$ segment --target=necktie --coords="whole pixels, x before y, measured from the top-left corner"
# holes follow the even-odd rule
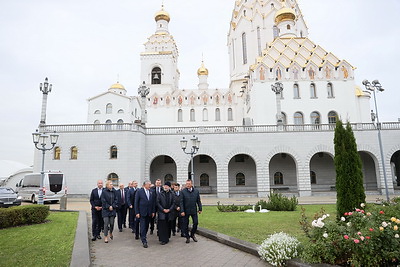
[[[121,190],[122,194],[122,204],[124,205],[125,204],[124,191],[125,190]]]
[[[100,189],[98,189],[98,194],[100,199],[101,198],[102,190]]]
[[[148,190],[145,190],[148,201],[149,199],[149,194]]]

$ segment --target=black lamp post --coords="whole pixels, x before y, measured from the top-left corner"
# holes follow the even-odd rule
[[[193,183],[193,187],[194,185],[194,167],[193,158],[196,153],[197,155],[197,153],[199,149],[200,141],[197,136],[192,135],[194,136],[190,139],[192,143],[192,144],[190,148],[190,151],[186,151],[188,140],[184,139],[186,138],[184,136],[180,142],[181,146],[182,149],[185,154],[190,154],[191,156],[191,179]]]

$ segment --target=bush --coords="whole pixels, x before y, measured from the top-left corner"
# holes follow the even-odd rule
[[[240,206],[238,206],[234,204],[230,205],[226,205],[220,204],[219,200],[217,203],[217,209],[221,212],[231,212],[244,211],[248,209],[252,209],[252,206],[248,205]]]
[[[27,206],[22,206],[7,208],[0,208],[0,229],[8,227],[17,226],[27,224],[32,224],[43,223],[49,214],[49,207],[42,205],[29,205]]]
[[[295,211],[297,207],[298,203],[297,197],[293,196],[289,198],[285,196],[280,193],[276,193],[272,191],[268,198],[269,198],[268,202],[264,200],[261,200],[256,203],[256,208],[258,211],[260,204],[264,210],[265,209],[266,209],[274,211]]]
[[[292,237],[285,233],[281,232],[279,233],[275,233],[265,240],[263,242],[258,249],[258,252],[262,259],[275,266],[284,266],[287,259],[288,260],[294,258],[298,255],[298,249],[300,242],[296,238]]]

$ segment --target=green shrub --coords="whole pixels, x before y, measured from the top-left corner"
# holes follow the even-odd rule
[[[27,206],[22,206],[7,208],[0,208],[0,229],[9,227],[22,225],[27,224],[32,224],[43,223],[49,214],[49,207],[42,205],[29,205]]]
[[[234,204],[230,205],[226,205],[220,204],[219,200],[217,203],[217,209],[221,212],[234,212],[247,210],[252,208],[253,207],[249,205],[239,206],[238,206]]]
[[[269,201],[261,200],[256,203],[256,210],[259,210],[259,206],[261,205],[263,209],[266,209],[274,211],[295,211],[297,207],[298,203],[297,197],[293,196],[289,198],[285,196],[281,193],[276,193],[272,191],[269,196]]]

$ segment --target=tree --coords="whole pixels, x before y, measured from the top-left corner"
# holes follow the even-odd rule
[[[360,204],[365,202],[365,193],[363,185],[362,162],[357,150],[356,140],[350,124],[348,122],[345,129],[341,120],[337,120],[335,131],[334,143],[335,147],[335,156],[334,160],[336,172],[337,207],[337,216],[340,217],[346,212],[352,211],[356,208],[360,206]]]

